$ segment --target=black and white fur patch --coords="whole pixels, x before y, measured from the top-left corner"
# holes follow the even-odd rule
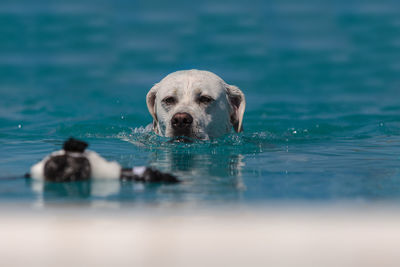
[[[92,179],[114,179],[129,180],[147,182],[158,182],[175,183],[180,181],[176,177],[170,174],[161,172],[155,169],[146,167],[123,168],[115,161],[108,161],[93,151],[86,150],[88,144],[82,141],[71,138],[64,143],[63,149],[52,153],[41,161],[31,167],[30,173],[31,179],[54,182],[61,182],[82,181]]]

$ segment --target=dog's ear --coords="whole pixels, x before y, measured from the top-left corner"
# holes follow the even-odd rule
[[[155,103],[156,99],[156,95],[158,88],[158,84],[155,84],[150,90],[147,94],[146,99],[147,107],[150,114],[152,115],[153,119],[153,127],[155,132],[158,133],[158,126],[157,128],[158,121],[156,113],[156,108]]]
[[[230,119],[234,129],[237,132],[241,132],[243,129],[242,125],[245,108],[246,104],[245,99],[245,97],[243,93],[238,87],[231,85],[226,85],[227,96],[231,106],[231,110]]]

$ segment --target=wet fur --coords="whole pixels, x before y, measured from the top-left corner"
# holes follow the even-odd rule
[[[148,93],[146,99],[148,109],[153,118],[153,128],[154,132],[161,136],[172,137],[177,136],[171,125],[171,118],[177,113],[189,113],[193,118],[193,123],[188,135],[189,137],[199,139],[206,139],[215,138],[228,133],[233,129],[237,132],[241,132],[245,107],[245,97],[241,90],[237,87],[226,83],[219,77],[211,72],[198,70],[186,70],[172,73],[167,76],[158,83],[154,85]],[[207,104],[198,102],[200,96],[206,96],[211,97],[213,101]],[[164,100],[169,97],[175,97],[176,103],[172,105],[166,104]]]

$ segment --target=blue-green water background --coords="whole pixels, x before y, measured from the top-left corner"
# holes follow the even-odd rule
[[[123,203],[262,203],[274,200],[293,201],[354,201],[399,200],[400,191],[400,1],[343,1],[299,1],[295,0],[261,1],[110,1],[73,0],[69,1],[24,1],[2,0],[0,4],[0,172],[0,201],[36,201],[40,199],[63,202],[76,201],[113,201]],[[143,132],[142,128],[152,121],[145,104],[145,95],[152,85],[170,72],[191,68],[210,70],[221,76],[227,82],[238,86],[246,93],[247,103],[243,134],[190,145],[165,143],[164,139]],[[103,196],[94,196],[85,184],[48,184],[42,194],[33,190],[33,184],[21,178],[11,179],[24,173],[46,154],[59,148],[63,140],[71,135],[89,142],[91,148],[110,160],[116,160],[125,166],[150,165],[178,174],[184,181],[180,186],[121,184],[118,192]]]

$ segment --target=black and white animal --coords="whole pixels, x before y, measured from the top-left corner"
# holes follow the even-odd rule
[[[246,102],[244,94],[238,87],[228,84],[218,76],[208,71],[194,70],[174,71],[152,87],[148,93],[146,99],[148,109],[153,118],[153,128],[154,132],[161,136],[170,137],[183,136],[198,139],[206,139],[215,138],[225,134],[231,132],[232,128],[237,132],[241,132]]]
[[[170,174],[161,172],[155,169],[148,167],[144,167],[122,168],[116,161],[107,161],[94,151],[86,150],[88,144],[82,141],[71,138],[63,144],[63,149],[52,153],[41,161],[31,167],[30,172],[28,176],[35,180],[59,182],[82,181],[92,179],[116,179],[137,181],[146,182],[154,182],[175,183],[180,182],[176,177]]]

